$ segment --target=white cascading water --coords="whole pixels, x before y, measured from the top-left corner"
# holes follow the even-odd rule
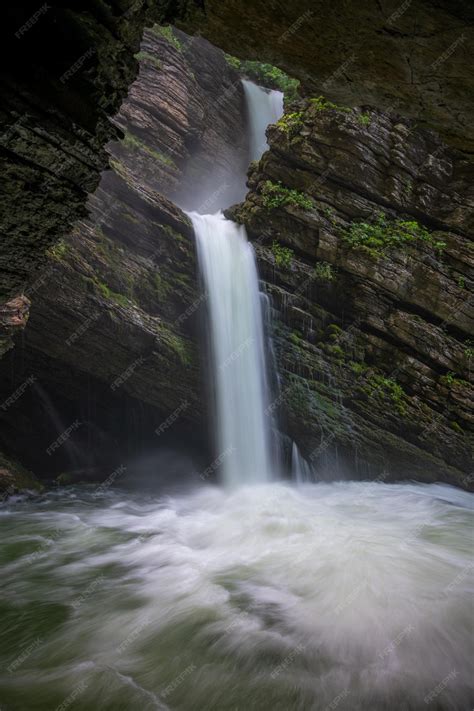
[[[269,124],[274,123],[283,115],[283,101],[284,97],[282,93],[278,91],[268,91],[247,80],[243,80],[243,85],[245,94],[248,113],[250,152],[250,161],[257,160],[261,157],[267,146],[265,135],[266,129]]]
[[[265,411],[268,404],[268,388],[266,371],[263,321],[257,269],[254,251],[247,239],[245,228],[225,218],[221,211],[210,216],[193,212],[188,213],[193,223],[197,244],[198,260],[208,299],[208,308],[212,363],[212,374],[214,381],[218,451],[216,461],[222,468],[222,480],[229,486],[246,483],[265,483],[274,478],[270,448],[270,418]],[[283,95],[279,92],[265,90],[249,82],[243,81],[249,116],[250,145],[251,159],[259,158],[266,147],[265,131],[269,123],[276,121],[283,114]]]
[[[223,214],[205,215],[191,214],[197,241],[198,258],[208,297],[208,307],[213,365],[212,370],[216,394],[218,457],[221,461],[225,483],[232,485],[254,482],[266,482],[271,480],[269,445],[269,419],[265,414],[267,398],[263,328],[258,277],[253,249],[247,240],[244,228],[225,218]]]
[[[293,477],[297,483],[307,483],[313,480],[312,468],[308,462],[301,454],[298,447],[294,441],[292,444],[291,471]]]

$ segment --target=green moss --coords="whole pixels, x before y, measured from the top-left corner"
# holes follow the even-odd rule
[[[406,395],[401,385],[394,380],[381,375],[372,375],[368,380],[365,390],[370,397],[380,397],[391,401],[400,415],[407,415],[407,400]]]
[[[317,280],[324,281],[333,281],[336,277],[336,272],[334,268],[328,263],[324,262],[320,262],[315,265],[314,271],[314,275]]]
[[[169,294],[172,290],[169,283],[167,282],[159,272],[155,271],[149,277],[150,285],[153,293],[160,301],[164,301]]]
[[[327,354],[339,361],[344,359],[345,355],[343,350],[340,345],[336,344],[326,344],[324,349]]]
[[[65,241],[61,239],[50,247],[46,252],[47,256],[57,261],[61,261],[64,257],[68,251],[68,246]]]
[[[329,221],[334,225],[336,221],[335,218],[335,212],[333,208],[329,206],[325,206],[321,208],[322,212]]]
[[[286,113],[276,122],[276,126],[281,130],[290,135],[294,135],[299,132],[303,125],[303,119],[302,121],[303,113],[301,112],[293,112],[291,113]]]
[[[172,227],[169,225],[160,223],[156,223],[163,232],[169,237],[173,240],[181,242],[184,240],[184,236]]]
[[[281,246],[278,242],[274,241],[272,244],[272,253],[274,257],[277,266],[283,268],[289,268],[291,267],[294,254],[293,250],[289,248]]]
[[[227,54],[225,54],[225,58],[227,62],[231,67],[237,71],[241,70],[242,61],[238,58],[234,56]]]
[[[451,421],[450,424],[451,428],[453,429],[460,434],[464,434],[464,431],[462,427],[455,421]]]
[[[161,63],[158,58],[153,55],[149,53],[144,51],[140,51],[133,56],[140,62],[145,61],[150,63],[158,69],[161,69]]]
[[[123,139],[122,140],[123,145],[130,149],[138,149],[142,150],[161,163],[171,167],[176,167],[176,166],[173,160],[167,156],[151,148],[143,141],[136,136],[136,135],[126,131]]]
[[[438,240],[425,228],[415,221],[395,220],[389,220],[385,214],[380,211],[372,222],[353,222],[346,230],[341,230],[340,235],[343,241],[352,248],[361,248],[367,251],[371,256],[378,257],[390,248],[399,247],[416,242],[424,242],[430,245],[440,253],[447,244]]]
[[[299,81],[289,76],[279,68],[267,63],[264,63],[252,60],[241,60],[236,57],[226,54],[225,57],[228,64],[238,72],[259,84],[279,90],[284,93],[286,99],[292,101],[298,98]]]
[[[140,223],[140,219],[135,215],[131,213],[127,212],[123,212],[122,215],[124,219],[135,224],[136,224]]]
[[[368,370],[368,366],[366,364],[359,362],[351,361],[349,364],[351,369],[353,373],[359,376],[363,374]]]
[[[369,113],[362,113],[357,115],[357,120],[361,126],[369,126],[371,122],[371,117]]]
[[[124,307],[130,306],[130,300],[125,295],[112,291],[109,286],[103,282],[96,276],[93,280],[93,282],[101,295],[105,299],[113,301],[118,304]]]
[[[189,346],[185,339],[179,335],[164,328],[160,331],[160,336],[165,344],[176,354],[183,365],[190,365],[192,362],[192,354],[190,353]]]
[[[305,194],[294,189],[290,189],[283,186],[281,182],[275,183],[267,179],[262,189],[263,205],[268,209],[275,209],[282,206],[291,205],[307,210],[313,208],[313,200]]]
[[[181,52],[183,49],[183,45],[179,40],[174,34],[172,26],[170,25],[163,26],[159,25],[155,25],[150,29],[155,35],[163,37],[179,51]]]
[[[465,287],[465,279],[463,276],[459,276],[457,280],[457,284],[460,289],[464,289]]]
[[[290,334],[290,339],[292,343],[296,346],[301,346],[302,339],[302,335],[300,331],[296,330]]]
[[[352,109],[349,107],[338,105],[328,100],[322,96],[310,98],[310,105],[318,111],[334,110],[344,112],[351,112]]]
[[[453,371],[449,371],[448,373],[440,377],[440,382],[445,385],[449,387],[456,386],[469,386],[469,383],[465,380],[456,376],[456,375]]]

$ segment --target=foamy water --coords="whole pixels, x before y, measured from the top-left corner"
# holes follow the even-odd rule
[[[95,498],[91,489],[73,489],[45,496],[41,502],[8,503],[0,509],[0,550],[3,580],[0,700],[2,711],[66,708],[78,709],[277,710],[471,709],[473,698],[472,649],[473,629],[472,495],[441,485],[391,485],[355,482],[294,488],[280,483],[250,487],[231,492],[209,487],[176,497],[154,498],[116,491]]]

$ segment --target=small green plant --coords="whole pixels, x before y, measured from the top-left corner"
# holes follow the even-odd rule
[[[240,59],[234,56],[227,54],[225,54],[225,59],[229,65],[230,66],[237,71],[240,71],[242,63]]]
[[[161,163],[171,167],[176,167],[176,166],[173,160],[167,156],[153,149],[135,135],[127,131],[122,141],[123,145],[130,149],[140,149]]]
[[[351,108],[335,104],[322,96],[318,96],[320,97],[310,98],[310,104],[318,111],[332,110],[341,111],[346,113],[351,112]]]
[[[295,112],[284,114],[276,123],[276,125],[279,129],[292,136],[299,132],[303,124],[302,118],[303,114],[302,112]]]
[[[356,362],[351,360],[350,364],[351,370],[358,376],[359,376],[366,372],[368,368],[364,363]]]
[[[263,203],[264,207],[268,209],[275,209],[279,207],[289,205],[308,210],[313,207],[313,202],[311,198],[302,192],[284,187],[281,182],[275,183],[267,179],[262,189]]]
[[[161,69],[161,63],[158,58],[153,55],[149,53],[144,51],[140,51],[134,55],[134,58],[141,62],[147,61],[153,65],[158,69]]]
[[[389,220],[385,214],[380,212],[372,222],[354,222],[346,229],[341,231],[341,239],[351,247],[364,249],[373,256],[377,257],[390,248],[403,246],[412,242],[421,241],[429,244],[440,253],[447,243],[435,239],[428,230],[415,221],[397,220]]]
[[[363,126],[369,126],[371,122],[371,117],[369,113],[360,113],[362,114],[358,114],[357,119],[359,123]]]
[[[279,68],[267,63],[263,63],[252,60],[241,60],[230,55],[225,55],[226,60],[229,65],[244,76],[264,86],[278,90],[284,93],[286,100],[293,101],[298,98],[299,80],[293,78],[289,76]]]
[[[163,25],[153,25],[152,31],[157,35],[163,37],[179,51],[181,52],[183,48],[182,44],[179,40],[174,34],[173,29],[171,25],[161,26]]]
[[[407,413],[406,395],[401,385],[394,380],[381,375],[372,375],[369,379],[367,385],[367,390],[370,397],[379,396],[383,398],[387,398],[394,404],[400,415],[406,415]]]
[[[101,281],[100,281],[98,277],[94,277],[94,283],[99,291],[103,298],[113,301],[118,304],[122,306],[126,307],[130,305],[130,300],[122,294],[115,292],[108,287],[108,285]]]
[[[335,223],[335,212],[333,208],[329,206],[323,206],[321,209],[322,212],[329,221],[333,224]]]
[[[440,378],[440,382],[445,385],[449,387],[456,386],[469,386],[469,383],[465,380],[456,376],[456,375],[453,371],[449,371],[449,372]]]
[[[455,380],[455,374],[453,371],[449,371],[448,373],[440,378],[441,382],[449,386],[453,384]]]
[[[463,276],[459,276],[457,280],[458,287],[461,289],[464,289],[465,287],[465,279]]]
[[[292,343],[296,346],[300,346],[301,344],[302,336],[300,331],[296,330],[297,331],[293,331],[290,335],[290,339]]]
[[[277,242],[275,240],[272,244],[272,253],[274,257],[276,265],[281,268],[290,268],[292,264],[294,253],[290,248],[284,247]]]
[[[335,279],[336,275],[335,271],[331,264],[324,262],[320,262],[315,265],[314,272],[315,278],[322,281],[332,281]]]
[[[61,239],[49,248],[46,253],[48,256],[56,261],[60,261],[66,254],[68,249],[67,245],[65,241]]]

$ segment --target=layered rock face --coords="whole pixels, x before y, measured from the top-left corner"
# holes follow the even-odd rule
[[[376,112],[338,110],[316,99],[268,129],[270,149],[250,173],[250,191],[244,204],[230,212],[245,225],[257,246],[261,272],[275,309],[275,340],[283,385],[274,404],[291,436],[314,464],[323,469],[325,462],[347,464],[361,474],[383,479],[414,478],[472,485],[473,403],[472,373],[473,285],[472,200],[469,184],[470,173],[463,155],[448,147],[433,133],[419,130],[407,121]],[[377,223],[377,243],[363,241]],[[398,242],[390,241],[391,230],[398,234]]]
[[[146,31],[139,57],[141,63],[139,76],[115,121],[125,131],[123,140],[109,144],[112,169],[104,173],[99,187],[88,202],[88,218],[77,223],[71,233],[47,250],[47,266],[34,283],[29,324],[5,368],[0,388],[3,403],[4,445],[8,450],[23,449],[27,432],[31,451],[41,460],[57,428],[36,426],[46,398],[51,402],[66,430],[70,422],[87,420],[77,436],[87,451],[102,446],[97,438],[91,443],[90,432],[95,428],[117,440],[120,431],[110,427],[110,412],[143,404],[147,412],[141,436],[157,441],[153,431],[165,423],[163,429],[199,425],[205,448],[205,406],[200,385],[197,324],[204,297],[198,284],[193,231],[187,216],[164,195],[185,194],[197,173],[210,174],[210,160],[227,187],[240,155],[244,161],[246,149],[243,116],[243,97],[238,76],[226,63],[222,53],[200,38],[190,40],[180,32]],[[84,389],[92,390],[96,413],[84,412]],[[29,387],[11,402],[9,398],[27,382]],[[223,103],[226,112],[215,110]]]
[[[213,43],[238,57],[269,62],[280,67],[301,80],[303,89],[309,95],[321,94],[350,106],[366,105],[399,112],[439,131],[449,143],[472,151],[474,140],[471,117],[474,110],[470,50],[474,36],[472,28],[474,13],[472,5],[454,0],[420,0],[364,2],[313,0],[296,0],[292,2],[259,0],[251,3],[233,0],[224,3],[219,0],[190,0],[187,5],[195,10],[185,24],[188,32],[199,32]]]

